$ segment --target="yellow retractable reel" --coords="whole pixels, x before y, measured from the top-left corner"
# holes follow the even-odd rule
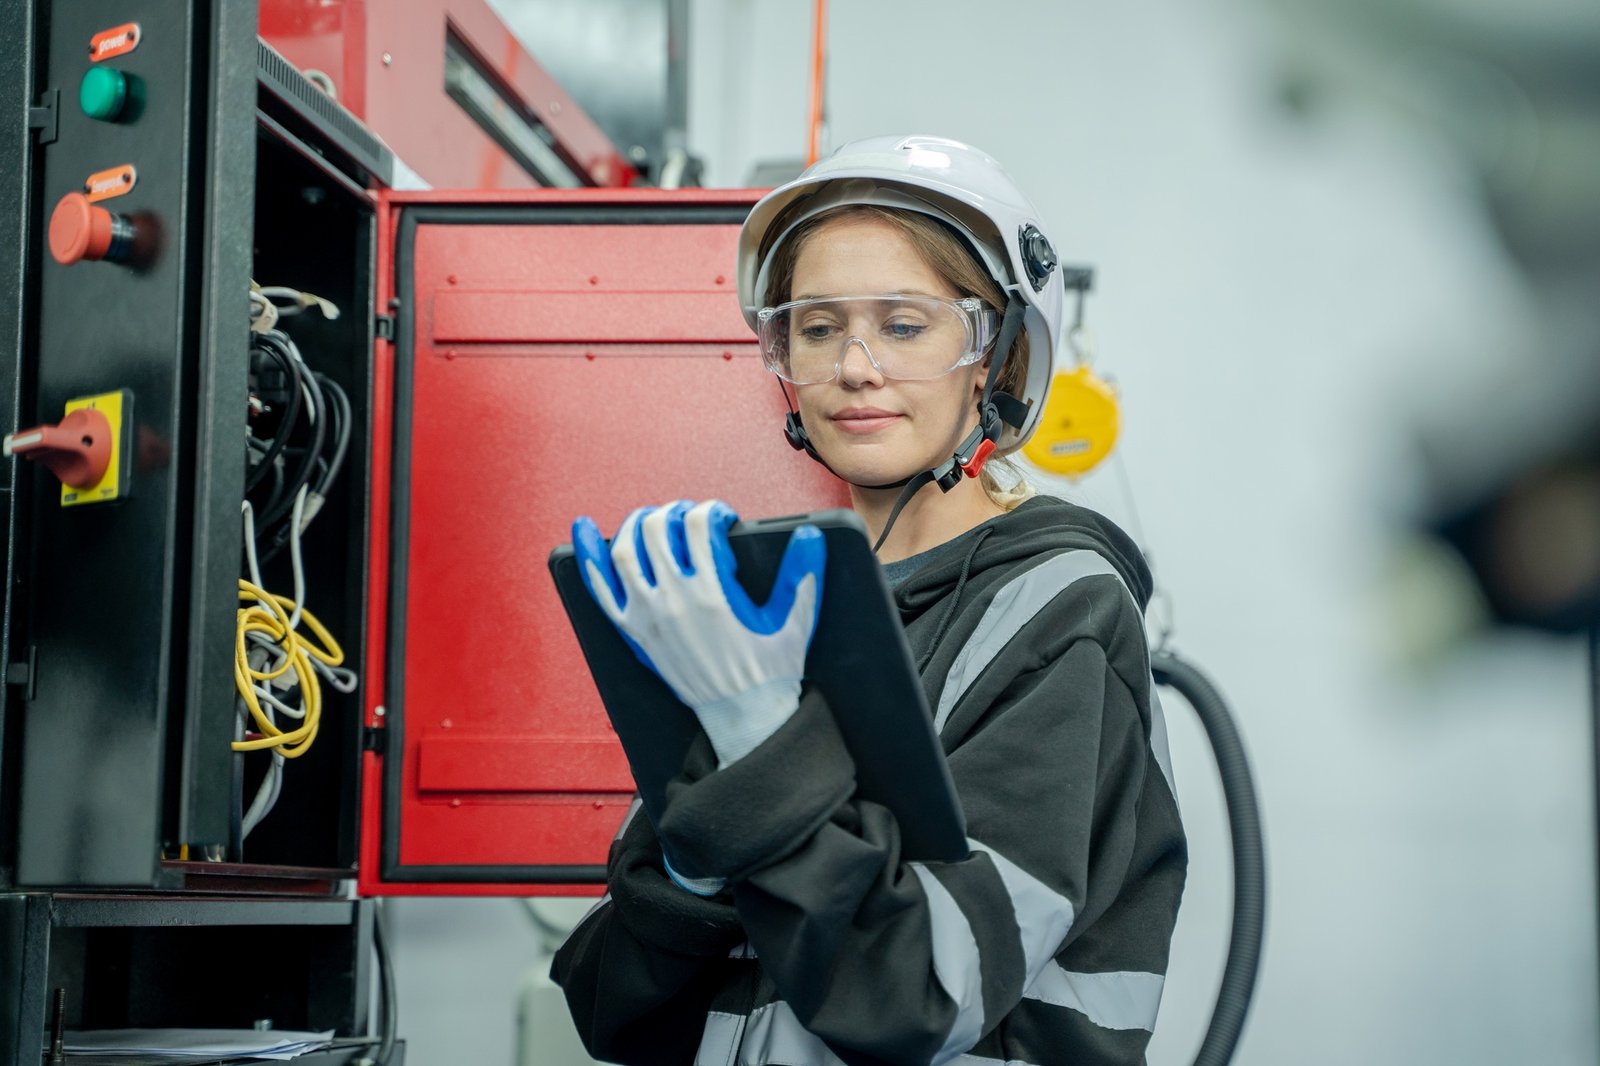
[[[1077,295],[1076,318],[1065,339],[1073,357],[1073,366],[1056,371],[1036,430],[1022,451],[1031,464],[1048,473],[1075,478],[1085,475],[1111,453],[1120,432],[1119,398],[1113,386],[1092,369],[1092,340],[1082,321],[1084,297],[1093,275],[1085,269],[1066,279]]]

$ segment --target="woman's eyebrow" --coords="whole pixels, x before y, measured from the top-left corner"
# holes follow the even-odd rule
[[[887,292],[875,293],[842,294],[834,293],[805,293],[791,297],[792,302],[820,299],[875,299],[896,296],[914,296],[944,298],[938,294],[922,290],[912,289],[900,289]]]

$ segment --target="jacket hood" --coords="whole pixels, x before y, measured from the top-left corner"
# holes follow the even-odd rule
[[[945,554],[909,577],[896,591],[895,600],[906,623],[949,595],[957,586],[993,568],[1012,567],[1018,560],[1054,549],[1095,551],[1114,565],[1143,612],[1152,594],[1152,577],[1142,552],[1131,538],[1113,522],[1094,511],[1051,496],[1037,495],[972,531],[973,544]]]

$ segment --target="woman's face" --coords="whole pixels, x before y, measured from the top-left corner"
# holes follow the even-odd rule
[[[977,421],[976,402],[981,393],[986,361],[962,366],[931,380],[898,380],[882,375],[859,344],[849,343],[837,377],[828,383],[795,386],[799,410],[811,441],[828,465],[847,482],[867,486],[892,483],[944,462]],[[799,250],[793,277],[790,300],[829,296],[896,294],[961,298],[921,257],[907,238],[890,223],[870,218],[847,218],[824,223]],[[962,354],[957,343],[951,361]]]

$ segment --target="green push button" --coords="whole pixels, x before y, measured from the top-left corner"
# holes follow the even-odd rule
[[[83,110],[90,118],[106,121],[115,121],[121,113],[127,98],[127,77],[123,72],[110,68],[96,66],[87,71],[80,84],[80,103]]]

